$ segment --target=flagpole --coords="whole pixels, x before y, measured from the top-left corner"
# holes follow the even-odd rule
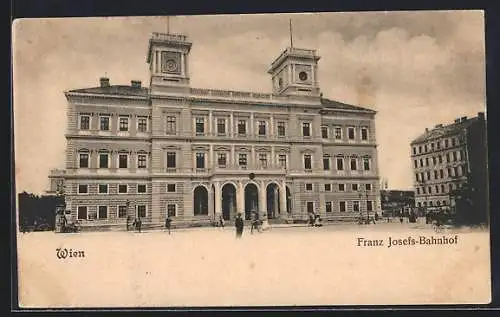
[[[293,40],[292,25],[292,19],[289,20],[289,24],[290,40],[290,44],[293,49]]]

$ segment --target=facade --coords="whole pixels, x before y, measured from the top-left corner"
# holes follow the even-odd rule
[[[150,74],[149,87],[143,87],[141,81],[131,81],[131,86],[111,85],[109,78],[101,78],[99,87],[78,89],[65,92],[68,103],[68,119],[65,186],[66,207],[82,225],[115,224],[124,223],[127,217],[140,217],[144,224],[158,225],[164,223],[166,215],[170,214],[175,222],[211,222],[221,217],[231,221],[239,212],[248,220],[252,211],[259,212],[261,217],[286,221],[306,218],[308,212],[319,213],[325,220],[380,208],[378,165],[375,132],[375,111],[323,98],[318,81],[318,56],[315,50],[288,47],[272,62],[268,71],[272,84],[272,93],[200,89],[191,87],[188,60],[192,45],[184,35],[153,33],[148,46],[147,58]]]
[[[46,194],[53,195],[60,195],[64,194],[64,186],[65,170],[59,169],[54,169],[50,171],[49,178],[49,188],[46,192]]]
[[[473,186],[487,196],[486,133],[484,113],[480,112],[477,117],[471,118],[464,117],[456,119],[454,123],[445,126],[438,124],[432,129],[428,129],[420,136],[411,142],[411,156],[414,174],[414,181],[416,193],[416,205],[427,210],[442,209],[454,212],[454,193]],[[480,199],[485,202],[485,196]]]

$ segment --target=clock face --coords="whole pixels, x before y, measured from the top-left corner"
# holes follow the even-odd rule
[[[165,65],[168,72],[176,72],[178,69],[178,65],[176,61],[172,59],[168,59],[170,60],[167,60]]]
[[[304,71],[303,71],[299,73],[299,79],[302,81],[306,81],[308,77],[307,73]]]

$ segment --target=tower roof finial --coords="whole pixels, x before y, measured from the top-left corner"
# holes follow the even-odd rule
[[[170,34],[170,18],[171,17],[167,16],[167,34]]]
[[[290,43],[292,49],[293,47],[293,40],[292,25],[292,19],[290,19],[289,21],[289,25],[290,39]]]

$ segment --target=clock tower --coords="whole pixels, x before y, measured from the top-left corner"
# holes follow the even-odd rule
[[[188,40],[187,36],[179,34],[163,33],[153,33],[149,41],[147,57],[147,63],[149,64],[150,76],[150,85],[152,93],[166,91],[173,92],[171,91],[183,92],[189,90],[188,56],[192,45]]]
[[[291,47],[287,47],[278,58],[273,61],[268,72],[272,77],[273,89],[273,93],[280,95],[292,95],[297,96],[320,97],[320,91],[317,76],[318,62],[320,58],[317,54],[316,50],[302,49]]]

